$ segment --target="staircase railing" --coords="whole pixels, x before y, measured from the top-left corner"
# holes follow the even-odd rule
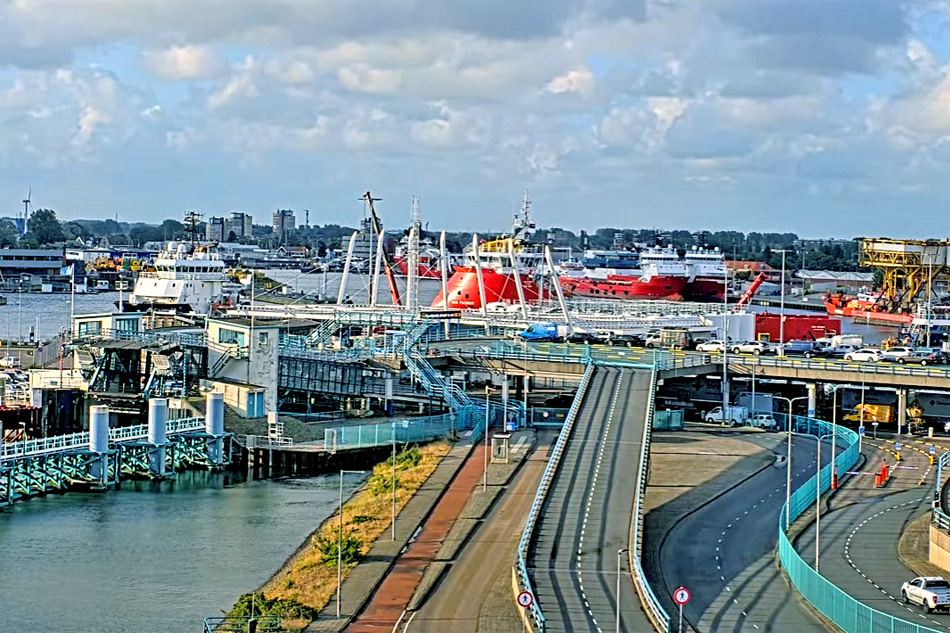
[[[408,350],[403,356],[411,375],[417,379],[426,391],[437,397],[442,397],[452,410],[457,410],[474,405],[470,397],[455,385],[448,383],[431,365],[420,353]]]

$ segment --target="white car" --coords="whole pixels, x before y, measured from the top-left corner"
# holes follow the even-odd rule
[[[903,583],[901,590],[901,596],[905,604],[913,603],[918,604],[928,613],[937,610],[950,610],[950,583],[942,577],[917,577],[911,581]]]
[[[759,413],[753,416],[748,423],[751,426],[768,430],[775,430],[778,428],[778,424],[772,415]]]
[[[0,367],[9,368],[17,368],[21,367],[21,362],[19,357],[10,355],[0,358]]]
[[[768,344],[762,341],[745,341],[733,344],[732,344],[730,348],[733,353],[748,353],[756,355],[764,354],[769,352],[770,348]]]
[[[720,353],[724,352],[725,348],[723,341],[719,340],[711,340],[700,343],[696,345],[696,351],[710,353]]]
[[[897,346],[896,347],[892,347],[887,350],[882,352],[881,356],[881,360],[896,362],[903,358],[906,358],[915,352],[913,347]]]
[[[880,350],[875,348],[861,348],[845,355],[844,360],[848,361],[863,362],[876,362],[882,360],[882,354]]]

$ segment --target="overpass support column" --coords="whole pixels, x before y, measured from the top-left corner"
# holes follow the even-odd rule
[[[384,409],[387,415],[392,415],[392,403],[394,391],[394,380],[392,374],[387,374],[385,380],[384,403]]]
[[[206,397],[205,433],[210,436],[207,440],[207,456],[208,464],[212,469],[221,467],[225,463],[224,452],[224,406],[223,393],[209,392]]]
[[[109,472],[108,464],[109,456],[109,407],[102,405],[94,405],[89,407],[89,450],[93,454],[90,466],[90,473],[97,481],[100,486],[108,486]]]
[[[817,384],[813,383],[807,383],[807,401],[808,407],[807,414],[809,418],[814,418],[816,414],[817,400]]]
[[[152,445],[148,455],[149,474],[154,477],[164,477],[166,473],[166,441],[168,400],[163,398],[153,398],[148,401],[148,443]]]
[[[901,429],[905,427],[907,423],[906,419],[907,403],[907,388],[899,388],[897,391],[898,400],[897,405],[898,410],[897,415],[897,434],[900,435]],[[908,435],[910,434],[909,429],[907,429]]]

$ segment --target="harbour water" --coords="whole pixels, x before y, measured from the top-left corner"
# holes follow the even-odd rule
[[[175,482],[123,484],[120,490],[98,493],[57,495],[20,502],[0,512],[0,631],[14,633],[198,633],[203,618],[222,614],[243,594],[256,588],[281,566],[317,525],[334,512],[338,503],[338,478],[330,475],[306,479],[235,482],[231,475],[194,472],[180,475]],[[344,482],[344,494],[350,495],[362,482],[361,475],[348,475]]]

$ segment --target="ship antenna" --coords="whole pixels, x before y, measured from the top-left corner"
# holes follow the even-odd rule
[[[202,217],[202,215],[196,211],[190,210],[185,213],[185,219],[186,231],[190,236],[192,244],[196,246],[198,242],[199,225]]]

